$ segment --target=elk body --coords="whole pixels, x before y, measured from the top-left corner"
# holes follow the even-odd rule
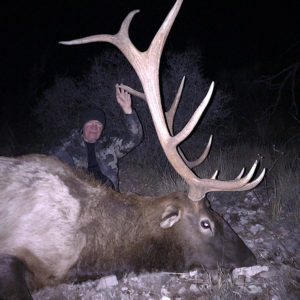
[[[132,271],[155,270],[184,271],[192,267],[203,266],[212,269],[220,265],[228,267],[249,266],[255,264],[255,257],[238,236],[221,217],[211,210],[207,201],[193,202],[183,193],[174,193],[163,197],[153,198],[115,192],[77,172],[55,158],[41,155],[30,155],[18,158],[1,158],[0,239],[0,292],[7,293],[2,289],[11,287],[11,291],[18,291],[17,287],[25,283],[32,289],[70,281],[74,282],[99,277],[106,274],[121,274]],[[22,270],[24,277],[19,275]],[[20,290],[26,290],[24,286]]]
[[[191,169],[203,161],[209,152],[211,141],[211,137],[204,152],[197,161],[191,162],[186,159],[178,146],[193,130],[210,99],[213,89],[213,83],[207,95],[183,130],[174,136],[172,128],[174,116],[183,86],[183,80],[170,110],[166,114],[162,110],[159,88],[159,61],[165,41],[183,0],[177,0],[152,42],[148,50],[144,52],[138,51],[131,42],[128,36],[128,29],[132,18],[137,11],[131,12],[124,21],[119,32],[115,35],[99,35],[62,43],[67,44],[79,44],[100,41],[112,43],[120,49],[135,69],[144,89],[143,94],[126,87],[130,92],[143,98],[148,104],[160,143],[170,163],[189,185],[188,194],[178,192],[162,197],[154,198],[135,195],[118,193],[94,181],[52,157],[41,155],[31,155],[14,158],[0,157],[0,299],[31,299],[29,290],[68,281],[75,282],[112,273],[121,274],[131,271],[156,270],[183,271],[192,267],[203,266],[209,269],[219,266],[231,267],[248,266],[255,264],[256,260],[253,254],[224,220],[210,208],[209,203],[205,198],[206,193],[212,191],[241,191],[253,188],[260,183],[264,175],[264,170],[254,181],[252,178],[257,166],[256,161],[246,176],[241,172],[235,180],[221,181],[216,179],[217,173],[207,179],[201,179],[195,175]]]

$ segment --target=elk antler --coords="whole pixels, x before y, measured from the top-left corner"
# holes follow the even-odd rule
[[[114,35],[102,34],[65,42],[59,42],[62,44],[69,45],[82,44],[94,42],[107,42],[116,46],[125,56],[136,72],[141,82],[145,96],[155,127],[161,145],[169,161],[180,176],[186,181],[189,186],[189,198],[194,201],[198,201],[202,199],[208,191],[242,191],[252,189],[262,181],[265,170],[254,180],[250,182],[257,166],[257,160],[253,165],[247,175],[241,178],[241,173],[235,180],[227,181],[216,180],[216,172],[211,179],[201,179],[195,175],[185,162],[187,160],[178,152],[177,148],[182,141],[186,139],[195,127],[208,103],[211,97],[215,83],[211,84],[207,94],[186,125],[180,132],[173,136],[172,126],[176,108],[176,101],[172,109],[167,114],[168,125],[166,123],[165,116],[162,109],[159,84],[159,67],[162,51],[167,37],[182,4],[183,0],[177,0],[153,39],[147,51],[144,52],[138,51],[131,41],[128,32],[131,21],[138,10],[131,11],[124,20],[118,33]],[[200,160],[206,157],[211,143],[211,138]],[[180,98],[181,91],[178,92]]]
[[[172,136],[174,136],[173,129],[173,124],[174,118],[181,96],[185,79],[185,77],[183,77],[183,78],[173,102],[169,110],[170,111],[165,112],[165,117],[167,121],[168,128]],[[197,166],[203,162],[209,153],[212,142],[212,135],[211,135],[205,149],[202,154],[197,160],[191,161],[187,160],[185,156],[181,150],[178,145],[178,151],[185,163],[189,168],[193,168]],[[145,94],[135,90],[128,86],[120,83],[119,87],[122,88],[131,94],[144,100],[147,102],[147,100]]]

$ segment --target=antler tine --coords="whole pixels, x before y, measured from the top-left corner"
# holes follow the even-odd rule
[[[174,117],[180,100],[184,84],[185,78],[185,76],[184,76],[181,81],[180,85],[177,91],[176,95],[170,108],[166,113],[165,111],[165,116],[166,118],[168,127],[171,134],[173,137],[173,127]],[[147,101],[145,94],[134,89],[126,85],[122,84],[118,85],[129,93],[146,101]]]
[[[188,167],[191,169],[201,164],[206,158],[210,150],[212,144],[212,140],[213,136],[211,135],[207,144],[202,154],[197,160],[191,161],[188,160],[183,153],[179,147],[178,150],[178,151],[180,155]]]
[[[132,95],[133,95],[142,99],[147,102],[147,100],[145,94],[141,92],[137,91],[130,87],[126,85],[122,84],[120,84],[119,87],[123,89]]]
[[[190,134],[197,124],[204,111],[208,104],[211,98],[213,92],[214,86],[214,82],[212,82],[208,91],[205,97],[200,104],[196,110],[191,118],[182,130],[175,136],[174,137],[174,141],[176,141],[176,145],[180,144],[182,141],[186,139],[189,134]]]
[[[194,184],[190,185],[189,198],[194,201],[199,201],[204,197],[206,193],[214,191],[245,191],[253,188],[261,182],[263,178],[265,173],[265,169],[263,169],[260,175],[256,179],[251,182],[249,182],[252,178],[259,162],[256,160],[247,175],[239,179],[240,173],[237,179],[232,180],[228,181],[215,180],[213,175],[212,179],[199,179],[194,182]]]
[[[261,173],[256,179],[249,183],[248,183],[244,186],[240,188],[235,189],[234,191],[244,191],[249,190],[253,188],[259,184],[262,180],[265,174],[266,170],[265,168],[264,168]]]
[[[168,126],[169,129],[172,136],[174,136],[173,127],[174,119],[175,115],[182,93],[185,80],[185,75],[182,79],[173,102],[169,110],[165,113]],[[193,161],[189,161],[185,156],[181,149],[178,146],[178,151],[181,157],[187,166],[191,169],[197,166],[203,162],[209,153],[212,142],[212,135],[211,135],[208,143],[204,151],[200,157],[198,159]],[[196,125],[200,118],[202,114],[203,113],[200,113],[199,118],[195,121],[195,125]],[[207,104],[200,104],[205,106],[204,107],[202,111],[203,112]],[[187,137],[189,134],[188,132]]]
[[[243,168],[239,174],[235,179],[239,179],[242,178],[243,174],[244,174],[245,168]]]
[[[95,35],[69,41],[60,41],[59,44],[68,45],[76,45],[97,42],[107,42],[112,44],[116,46],[125,56],[135,69],[136,62],[135,64],[135,58],[138,65],[139,59],[142,53],[138,51],[131,41],[128,33],[131,22],[135,14],[139,12],[139,10],[134,10],[129,13],[122,23],[120,29],[118,33],[114,35],[108,34],[103,34]]]
[[[181,83],[177,91],[176,95],[170,108],[165,114],[166,119],[169,131],[170,131],[172,137],[174,135],[173,131],[173,127],[174,117],[180,100],[184,84],[185,78],[185,76],[184,76],[181,81]],[[145,94],[141,92],[137,91],[126,85],[122,84],[119,85],[119,86],[131,94],[144,100],[147,101]]]
[[[181,96],[184,84],[185,79],[184,75],[181,82],[173,102],[169,110],[165,114],[169,130],[172,136],[174,135],[173,130],[173,126],[174,118]],[[185,156],[181,149],[178,146],[178,151],[181,157],[187,166],[191,169],[197,166],[203,162],[206,158],[210,150],[212,143],[212,138],[213,136],[211,135],[205,149],[202,154],[198,159],[193,161],[189,161]],[[147,100],[144,93],[139,92],[126,85],[122,84],[118,85],[124,89],[131,94],[140,98],[146,101],[148,101]]]
[[[212,176],[212,177],[210,178],[215,180],[217,177],[219,172],[217,169]]]
[[[154,37],[148,50],[149,52],[149,56],[154,58],[155,65],[159,66],[159,64],[162,52],[167,38],[172,26],[179,11],[181,7],[183,0],[177,0],[170,11],[163,23]]]
[[[185,80],[185,75],[182,79],[173,102],[170,108],[165,114],[168,126],[169,129],[172,136],[174,135],[173,128],[174,119],[175,115],[179,102],[181,98],[182,93]]]

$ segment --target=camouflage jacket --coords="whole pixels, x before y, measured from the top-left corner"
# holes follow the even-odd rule
[[[141,142],[143,135],[141,124],[135,111],[131,114],[124,114],[124,122],[127,130],[119,136],[113,136],[109,137],[103,136],[96,142],[95,148],[96,158],[101,171],[112,183],[115,190],[119,191],[118,170],[118,160],[129,152]],[[72,130],[70,136],[61,143],[62,144],[49,152],[52,154],[72,166],[86,170],[87,170],[88,166],[87,150],[80,130]]]

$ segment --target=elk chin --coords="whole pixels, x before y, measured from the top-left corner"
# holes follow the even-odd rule
[[[215,270],[219,268],[223,268],[230,271],[233,269],[241,267],[248,267],[258,264],[255,256],[249,248],[245,245],[244,252],[243,252],[235,257],[231,257],[221,252],[218,253],[214,251],[209,252],[209,248],[207,252],[211,254],[214,252],[220,257],[215,257],[215,259],[207,257],[204,259],[202,259],[202,255],[198,255],[196,254],[187,256],[189,257],[185,259],[185,270],[190,270],[196,268],[202,267],[208,270]]]

